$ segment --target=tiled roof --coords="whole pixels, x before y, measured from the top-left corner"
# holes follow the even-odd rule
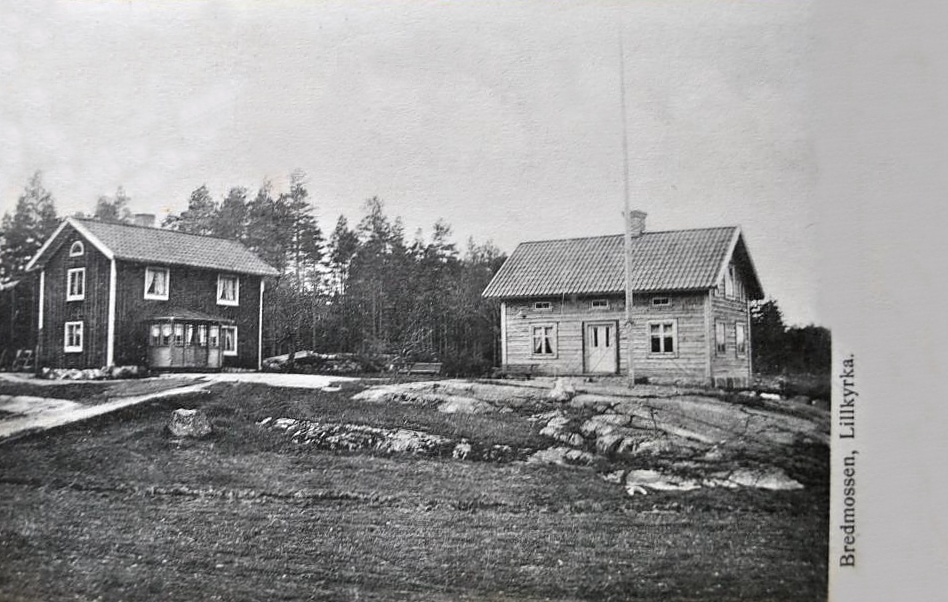
[[[494,277],[483,293],[484,297],[503,298],[548,296],[552,295],[617,293],[625,290],[623,247],[625,238],[621,234],[586,238],[525,242],[518,246]],[[739,231],[736,227],[713,228],[656,232],[646,232],[632,240],[632,290],[645,292],[707,289],[715,285],[726,256],[731,250],[734,237]],[[753,275],[753,287],[759,289],[759,283]]]
[[[228,272],[258,275],[278,275],[277,271],[240,243],[231,240],[183,233],[170,230],[101,222],[95,220],[71,218],[75,223],[86,230],[111,251],[116,259],[146,263],[190,266]]]
[[[156,309],[146,315],[145,320],[176,320],[211,322],[217,322],[230,324],[234,323],[234,320],[220,316],[216,316],[188,308],[178,307],[162,308]]]

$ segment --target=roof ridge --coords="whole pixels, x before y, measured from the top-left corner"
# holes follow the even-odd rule
[[[108,222],[93,218],[83,217],[73,217],[76,221],[89,222],[113,226],[140,229],[152,231],[166,232],[171,233],[202,238],[206,238],[231,242],[243,245],[240,241],[234,239],[219,236],[199,234],[189,232],[185,232],[168,228],[144,226],[137,224]]]
[[[517,245],[521,245],[554,242],[562,242],[584,240],[591,240],[604,239],[616,237],[623,237],[623,232],[614,234],[558,238],[523,241]],[[721,226],[694,228],[673,229],[663,230],[652,230],[643,232],[642,236],[654,234],[661,234],[683,232],[691,232],[717,230],[733,230],[741,227],[738,225],[730,225],[726,226]]]

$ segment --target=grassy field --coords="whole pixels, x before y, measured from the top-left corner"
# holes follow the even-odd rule
[[[0,600],[654,600],[805,601],[826,599],[828,487],[825,474],[807,476],[807,488],[799,491],[709,490],[630,497],[589,468],[320,451],[294,443],[283,433],[258,427],[256,422],[268,416],[418,429],[478,443],[536,448],[551,445],[522,414],[449,415],[416,405],[356,403],[347,398],[363,385],[347,385],[338,393],[220,384],[207,396],[156,403],[0,446]],[[175,441],[164,430],[171,408],[200,406],[209,413],[216,432],[204,441]]]

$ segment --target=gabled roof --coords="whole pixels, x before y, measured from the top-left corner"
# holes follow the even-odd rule
[[[55,242],[66,227],[71,226],[108,258],[144,263],[170,265],[182,265],[219,271],[266,276],[276,276],[278,272],[241,244],[231,240],[184,233],[170,230],[122,224],[107,223],[89,219],[67,218],[47,241],[27,266],[28,270],[44,263],[44,257],[50,249],[55,249]]]
[[[484,297],[507,298],[550,296],[569,294],[595,294],[620,293],[625,290],[624,252],[624,236],[620,235],[527,242],[519,244],[483,292]],[[631,288],[635,292],[707,290],[719,282],[730,259],[733,255],[744,276],[750,298],[760,298],[764,295],[738,226],[713,228],[656,232],[646,232],[632,240],[631,250],[632,262]]]

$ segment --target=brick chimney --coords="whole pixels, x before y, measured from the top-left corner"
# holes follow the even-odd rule
[[[647,213],[637,210],[633,210],[629,212],[629,229],[633,238],[641,236],[645,230],[645,220],[647,216]]]
[[[132,216],[132,222],[134,225],[146,227],[153,228],[156,220],[155,214],[145,213],[137,213]]]

